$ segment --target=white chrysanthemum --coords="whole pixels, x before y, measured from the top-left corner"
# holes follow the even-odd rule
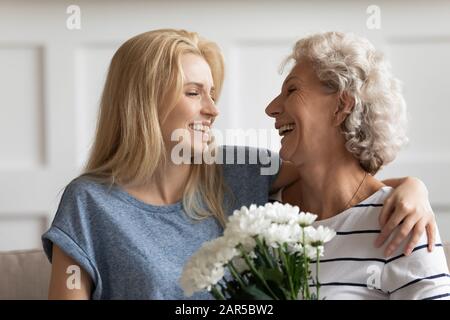
[[[297,206],[275,202],[276,203],[268,203],[264,206],[260,206],[252,205],[248,208],[244,206],[239,210],[235,210],[233,215],[230,217],[224,233],[224,236],[237,245],[239,243],[243,244],[247,251],[253,250],[255,243],[251,238],[259,235],[270,246],[276,248],[283,243],[295,243],[302,240],[302,235],[300,226],[305,227],[309,226],[318,217],[312,214],[300,212]]]
[[[303,245],[299,242],[295,243],[288,244],[288,250],[287,248],[288,253],[294,254],[295,253],[302,253],[303,251]]]
[[[304,246],[304,253],[309,259],[314,260],[317,258],[317,251],[319,251],[319,256],[323,256],[324,251],[324,247],[322,246],[314,246],[307,244],[308,245]]]
[[[318,216],[307,212],[301,212],[299,215],[299,222],[300,226],[305,227],[311,226],[314,221],[315,221],[317,217]]]
[[[261,210],[253,210],[247,212],[249,213],[242,212],[236,215],[231,216],[226,227],[226,233],[241,234],[247,236],[254,236],[262,233],[270,224],[270,220],[267,220],[265,216]]]
[[[228,246],[227,238],[221,237],[212,241],[206,242],[201,247],[191,258],[186,264],[183,270],[180,280],[180,284],[184,291],[186,296],[190,296],[195,292],[206,289],[210,290],[211,286],[216,284],[221,280],[224,275],[224,265],[240,253],[235,247]]]
[[[297,224],[290,225],[290,224],[284,225],[282,224],[272,223],[270,227],[263,232],[262,235],[267,245],[268,245],[274,248],[278,248],[281,244],[286,243],[290,244],[291,243],[298,243],[301,237],[302,232],[300,226]]]
[[[249,270],[249,267],[244,258],[240,257],[236,257],[232,259],[233,266],[234,266],[237,272],[241,274],[242,273],[245,271]]]
[[[212,256],[214,257],[210,258],[214,263],[218,263],[225,264],[227,263],[233,258],[239,254],[239,252],[235,247],[230,245],[230,243],[227,238],[223,237],[220,237],[214,241],[214,245],[212,249]]]
[[[274,204],[269,203],[265,205],[263,211],[265,218],[269,220],[273,223],[284,224],[295,224],[299,223],[299,208],[296,206],[292,206],[288,204],[284,205],[278,202],[272,203]]]
[[[317,229],[313,228],[309,228],[308,230],[305,229],[309,238],[309,242],[312,246],[316,247],[321,246],[325,243],[329,241],[336,235],[335,231],[327,227],[323,227],[321,224]]]
[[[225,276],[225,266],[231,261],[239,273],[249,269],[241,255],[243,250],[253,260],[256,256],[254,251],[257,237],[268,246],[268,251],[277,256],[277,248],[286,243],[289,253],[301,253],[312,259],[317,258],[317,249],[321,256],[323,253],[323,243],[327,242],[335,235],[334,231],[321,226],[316,230],[311,225],[317,216],[308,213],[300,212],[298,207],[275,202],[260,206],[252,205],[248,208],[244,206],[239,210],[235,210],[228,222],[224,231],[224,236],[205,243],[190,259],[184,267],[180,281],[181,286],[188,297],[195,292],[206,289],[210,290],[212,286],[218,283]]]
[[[223,266],[213,265],[209,266],[207,265],[201,266],[203,267],[193,265],[195,266],[186,266],[184,270],[180,279],[180,284],[183,289],[186,296],[189,297],[194,293],[206,289],[210,290],[211,286],[217,283],[224,275],[224,270]]]

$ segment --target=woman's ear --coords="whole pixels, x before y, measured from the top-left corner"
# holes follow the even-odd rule
[[[345,90],[338,98],[338,102],[335,109],[334,116],[333,124],[336,126],[340,126],[346,119],[348,116],[352,111],[354,107],[354,98],[349,95]]]

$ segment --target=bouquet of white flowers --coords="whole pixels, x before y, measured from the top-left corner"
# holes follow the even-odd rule
[[[203,244],[201,248],[194,254],[184,267],[180,282],[186,296],[190,296],[195,292],[206,289],[211,292],[216,299],[273,299],[277,300],[314,299],[319,299],[320,282],[317,276],[313,279],[310,268],[311,261],[316,262],[316,275],[319,274],[319,260],[323,253],[323,245],[335,236],[335,232],[331,229],[320,226],[316,229],[311,225],[318,216],[308,213],[300,212],[298,207],[276,202],[260,206],[252,205],[248,208],[244,206],[239,210],[234,211],[225,228],[223,236]],[[310,291],[310,284],[316,287],[315,293]]]

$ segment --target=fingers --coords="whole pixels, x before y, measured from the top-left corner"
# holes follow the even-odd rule
[[[433,221],[430,223],[426,225],[426,229],[428,241],[428,251],[431,252],[432,252],[435,244],[436,230],[436,226],[434,218]]]
[[[423,234],[425,230],[425,223],[424,223],[420,221],[413,227],[413,232],[410,239],[408,243],[405,247],[404,252],[405,256],[409,256],[418,243]]]
[[[400,209],[396,209],[387,222],[382,227],[381,231],[375,242],[375,247],[379,247],[384,244],[384,243],[387,239],[391,235],[393,231],[401,222],[407,215],[407,210],[398,208]]]
[[[416,225],[417,221],[414,217],[408,217],[399,228],[397,232],[394,237],[387,246],[384,252],[385,256],[387,257],[392,255],[393,253],[400,245],[409,235],[411,231],[414,227]],[[422,233],[424,230],[424,224],[422,227]],[[386,224],[389,224],[389,220],[388,223]]]
[[[386,198],[381,212],[379,216],[379,223],[381,227],[384,227],[385,224],[388,220],[394,208],[393,206],[394,202],[391,195],[390,197]]]

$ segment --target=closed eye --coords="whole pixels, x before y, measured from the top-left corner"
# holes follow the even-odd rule
[[[296,88],[291,88],[287,90],[287,96],[288,96],[293,92],[297,90]]]
[[[186,95],[189,96],[198,96],[201,94],[197,92],[187,92]],[[214,103],[216,102],[216,100],[214,96],[212,95],[210,96]]]

